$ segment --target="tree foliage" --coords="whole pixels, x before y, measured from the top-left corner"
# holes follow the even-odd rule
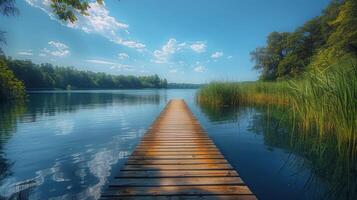
[[[25,88],[22,82],[20,81],[16,78],[11,70],[9,70],[4,60],[3,59],[3,52],[0,46],[0,101],[5,101],[11,99],[23,99],[25,96]],[[18,14],[18,10],[15,6],[15,0],[0,0],[0,15],[7,16],[12,16]],[[6,43],[5,38],[5,32],[0,30],[0,45],[4,44]]]
[[[12,71],[9,69],[4,61],[0,59],[0,102],[5,101],[11,99],[23,99],[25,96],[25,88],[22,82],[17,79],[14,75]]]
[[[0,14],[6,16],[12,16],[18,14],[19,11],[18,10],[15,6],[15,0],[0,0]]]
[[[76,14],[87,15],[88,15],[87,11],[90,6],[89,5],[89,1],[87,0],[51,0],[51,6],[53,10],[53,11],[60,19],[65,21],[69,21],[73,23],[77,20]],[[96,0],[97,3],[102,4],[103,4],[103,0]]]
[[[102,72],[94,73],[96,72],[78,70],[72,67],[62,67],[54,66],[51,64],[35,64],[28,60],[15,60],[8,58],[6,61],[8,66],[14,73],[17,78],[24,82],[27,89],[100,89],[116,89],[161,88],[167,88],[167,79],[160,79],[158,75],[135,77],[137,76],[111,75]]]
[[[55,15],[61,20],[68,22],[75,23],[77,20],[77,15],[88,15],[87,11],[90,7],[89,4],[90,0],[50,0],[52,10]],[[15,5],[16,1],[14,0],[0,0],[0,15],[7,16],[13,16],[18,14],[19,12],[18,8]],[[5,38],[5,32],[0,30],[0,45],[2,45],[6,43]],[[96,0],[97,3],[102,5],[104,4],[104,0]],[[0,53],[2,53],[2,49],[0,47]]]
[[[0,15],[7,16],[13,16],[19,13],[18,9],[15,6],[15,0],[0,0]],[[6,43],[5,36],[5,32],[0,30],[0,46]],[[0,54],[2,54],[2,50],[0,47]]]
[[[263,80],[272,80],[283,79],[300,76],[302,73],[310,68],[323,67],[325,63],[330,65],[336,62],[338,58],[345,57],[357,57],[357,0],[336,0],[331,2],[329,6],[323,11],[321,15],[308,21],[302,26],[298,28],[293,32],[273,32],[267,37],[267,46],[257,48],[251,52],[252,59],[255,63],[254,69],[259,70],[261,74],[260,78]]]

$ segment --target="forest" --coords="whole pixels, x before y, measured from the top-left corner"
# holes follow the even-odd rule
[[[63,90],[80,89],[130,89],[153,88],[167,88],[167,79],[160,79],[158,75],[144,76],[138,76],[110,75],[105,73],[99,72],[84,71],[76,69],[72,67],[64,67],[54,66],[48,63],[44,64],[36,64],[28,60],[18,60],[4,57],[3,55],[0,59],[1,72],[0,81],[1,84],[8,84],[1,86],[1,99],[12,98],[17,98],[23,96],[21,93],[24,89],[29,90],[59,89]],[[5,88],[13,88],[10,90],[5,90]],[[11,79],[13,81],[7,81]]]
[[[308,21],[303,25],[299,27],[293,32],[272,32],[267,38],[267,42],[266,46],[256,48],[251,54],[252,59],[255,63],[254,69],[260,70],[260,80],[285,80],[302,76],[304,72],[311,70],[325,68],[339,62],[351,59],[357,57],[357,1],[353,0],[333,0],[327,8],[323,11],[321,15]]]

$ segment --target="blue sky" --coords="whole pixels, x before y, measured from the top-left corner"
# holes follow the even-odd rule
[[[17,0],[16,4],[20,11],[20,15],[16,17],[0,17],[0,30],[6,31],[7,45],[3,47],[6,54],[15,58],[24,59],[30,59],[37,63],[47,62],[58,65],[73,66],[80,69],[117,74],[149,75],[154,73],[166,78],[171,82],[204,83],[215,80],[251,81],[257,79],[258,73],[252,69],[253,64],[250,59],[249,53],[257,47],[264,45],[268,34],[273,31],[292,31],[307,20],[320,14],[330,1],[328,0],[193,0],[106,0],[103,7],[94,2],[90,4],[89,16],[81,16],[75,24],[64,23],[59,21],[52,14],[47,0]]]

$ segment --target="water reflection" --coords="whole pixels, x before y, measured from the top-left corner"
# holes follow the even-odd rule
[[[241,113],[237,110],[240,108],[230,107],[223,107],[217,108],[219,107],[214,107],[207,105],[201,104],[199,105],[202,111],[208,118],[211,122],[220,123],[224,123],[237,121],[238,119],[238,115]]]
[[[124,105],[149,104],[159,104],[163,97],[161,92],[157,90],[148,90],[144,92],[141,91],[139,92],[135,90],[123,91],[97,91],[85,91],[63,92],[64,91],[56,92],[32,92],[29,99],[28,104],[29,113],[40,114],[54,115],[58,112],[73,112],[79,109],[95,108],[99,105],[101,106]],[[164,90],[160,91],[164,93]]]
[[[12,174],[11,171],[12,162],[7,159],[3,144],[7,143],[7,142],[12,135],[14,130],[16,129],[16,123],[19,117],[23,115],[24,112],[25,114],[26,108],[23,102],[19,102],[16,104],[2,104],[0,108],[1,112],[0,113],[0,164],[0,182],[1,186],[3,184],[3,180]]]
[[[166,99],[165,91],[150,90],[138,92],[134,91],[94,91],[61,92],[53,93],[43,92],[30,94],[29,101],[21,105],[5,106],[1,108],[0,128],[1,132],[0,151],[1,182],[0,193],[1,198],[20,199],[98,199],[101,189],[111,177],[111,172],[120,166],[133,149],[140,138],[144,133],[146,128],[161,110]]]
[[[282,108],[262,107],[250,107],[213,109],[209,107],[197,107],[194,98],[195,90],[129,90],[127,91],[102,91],[50,92],[31,93],[27,103],[16,105],[3,105],[0,110],[0,198],[37,199],[98,199],[101,190],[120,168],[137,144],[147,128],[160,113],[169,98],[184,98],[194,113],[227,159],[238,171],[243,179],[261,199],[356,199],[356,163],[338,153],[335,137],[322,137],[314,133],[302,133],[289,117],[289,111]]]
[[[253,190],[256,191],[261,199],[275,199],[279,198],[300,199],[357,199],[356,176],[357,163],[353,159],[340,154],[338,150],[335,136],[330,135],[322,138],[315,132],[303,133],[293,121],[289,112],[286,108],[276,107],[257,107],[225,108],[221,109],[213,108],[209,108],[201,106],[202,110],[213,123],[223,124],[227,127],[230,124],[238,124],[237,130],[243,134],[239,136],[231,136],[225,139],[220,139],[222,136],[213,135],[222,145],[223,150],[228,140],[236,139],[236,145],[244,145],[248,143],[246,137],[252,134],[261,136],[262,144],[256,143],[246,148],[244,153],[250,153],[247,149],[260,148],[263,144],[266,150],[263,155],[266,159],[263,163],[264,158],[247,158],[246,162],[255,165],[259,165],[263,164],[268,168],[274,169],[270,173],[278,172],[278,176],[265,175],[277,183],[283,173],[288,176],[284,182],[290,185],[294,185],[294,190],[300,191],[303,195],[297,196],[292,194],[289,190],[288,186],[282,187],[285,190],[280,191],[281,195],[275,194],[269,194],[268,190],[274,190],[274,187],[264,185],[260,184],[256,174],[243,166],[242,171],[247,171],[245,179],[249,182]],[[240,159],[239,151],[232,155],[231,150],[225,150],[229,157],[235,161]],[[276,161],[276,152],[281,150],[286,155],[278,158],[281,162]],[[230,131],[221,130],[222,134]],[[236,167],[242,166],[241,162]]]

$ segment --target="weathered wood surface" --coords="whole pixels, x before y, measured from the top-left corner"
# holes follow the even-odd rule
[[[191,200],[196,199],[225,199],[229,200],[234,199],[250,200],[257,198],[244,183],[232,166],[228,163],[212,141],[204,131],[183,100],[171,100],[144,136],[139,144],[126,163],[106,190],[103,191],[101,199],[125,199],[129,200],[136,199],[153,199],[164,200],[187,199]]]

